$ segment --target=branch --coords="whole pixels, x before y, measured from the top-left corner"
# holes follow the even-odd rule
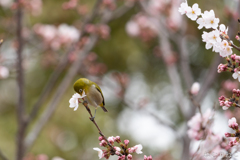
[[[86,44],[82,51],[80,51],[76,60],[70,68],[67,74],[59,86],[52,99],[47,107],[43,113],[40,118],[35,125],[32,130],[27,136],[25,140],[25,144],[27,149],[32,146],[33,143],[42,129],[43,127],[49,119],[55,110],[62,97],[66,91],[68,87],[72,81],[78,70],[81,64],[80,62],[84,59],[88,52],[92,49],[96,42],[98,38],[96,35],[90,37],[88,44]]]
[[[91,117],[89,118],[93,123],[95,125],[99,132],[100,136],[102,136],[107,143],[108,145],[111,149],[111,155],[117,154],[115,153],[116,151],[109,141],[108,140],[105,135],[104,135],[99,127],[96,122],[94,118],[93,120],[92,118],[93,117],[90,109],[88,106],[88,105],[87,101],[83,101],[82,104],[83,104],[90,115]],[[123,156],[121,154],[117,156]]]
[[[25,132],[25,119],[24,96],[24,79],[22,61],[23,61],[22,54],[23,48],[22,25],[23,14],[22,9],[20,5],[18,5],[16,13],[16,27],[17,43],[17,63],[16,67],[17,71],[17,76],[18,96],[18,103],[16,107],[17,113],[18,126],[17,137],[16,159],[19,160],[20,160],[23,158],[24,154],[24,146],[23,144]],[[16,3],[19,4],[20,2],[20,0],[16,0]]]
[[[75,50],[79,50],[78,43],[80,42],[76,42],[68,51],[62,58],[55,70],[51,75],[51,76],[43,90],[40,97],[35,105],[34,105],[29,117],[27,121],[27,123],[30,123],[31,120],[35,118],[43,102],[46,100],[50,93],[53,89],[58,79],[62,72],[66,67],[68,63],[68,58],[69,54]],[[95,4],[93,8],[92,14],[88,17],[86,17],[81,27],[80,32],[81,30],[81,34],[79,37],[79,41],[83,35],[85,34],[85,28],[86,24],[90,23],[97,15],[98,7],[99,9],[102,0],[98,0]]]
[[[84,47],[80,52],[77,57],[76,60],[71,66],[67,74],[59,86],[52,99],[41,116],[39,120],[38,120],[33,128],[27,136],[24,142],[25,142],[26,148],[28,149],[32,146],[38,135],[44,126],[52,115],[56,108],[58,104],[68,87],[72,81],[78,70],[81,65],[81,63],[82,61],[91,50],[93,48],[97,41],[98,37],[97,35],[91,34],[87,44]],[[105,11],[102,18],[101,23],[108,23],[115,15],[115,14],[109,11]]]

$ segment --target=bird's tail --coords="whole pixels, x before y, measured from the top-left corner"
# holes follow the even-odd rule
[[[104,112],[108,112],[108,110],[103,106],[100,107],[102,108]]]

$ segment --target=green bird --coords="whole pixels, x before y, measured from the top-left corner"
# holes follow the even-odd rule
[[[96,109],[100,106],[103,110],[104,112],[108,112],[108,111],[105,107],[105,103],[103,94],[102,93],[101,88],[95,83],[85,78],[80,78],[75,82],[73,86],[74,90],[82,96],[83,92],[85,92],[86,96],[86,100],[88,103],[90,105],[94,107],[95,107],[95,113],[93,117],[91,118],[95,118],[96,113]]]

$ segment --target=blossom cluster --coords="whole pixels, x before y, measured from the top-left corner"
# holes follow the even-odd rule
[[[41,14],[42,12],[42,0],[22,0],[17,3],[18,2],[14,2],[14,0],[0,0],[0,6],[6,9],[16,9],[19,5],[23,7],[26,11],[30,12],[33,16],[37,16]]]
[[[108,159],[111,156],[109,155],[114,155],[114,154],[118,156],[118,160],[125,160],[126,156],[127,158],[127,160],[132,160],[133,158],[132,153],[142,154],[142,148],[143,148],[141,144],[136,145],[132,147],[128,147],[129,141],[130,140],[124,140],[122,143],[122,139],[121,141],[120,136],[115,136],[117,137],[112,136],[107,138],[107,142],[104,138],[105,137],[100,136],[99,139],[100,143],[98,144],[102,147],[105,147],[105,149],[96,148],[92,148],[97,151],[98,151],[98,155],[99,159],[104,158]],[[146,157],[148,156],[144,155],[144,160],[152,160],[152,156]],[[114,152],[111,147],[108,146],[108,142],[113,146],[114,150]],[[118,145],[119,144],[120,147],[118,147],[114,146],[115,141]]]
[[[35,26],[34,24],[34,30],[36,34],[42,37],[46,45],[50,47],[50,48],[54,50],[58,50],[61,46],[67,46],[72,43],[78,41],[80,34],[80,33],[76,27],[65,24],[62,24],[57,27],[53,25],[36,24]]]
[[[240,95],[240,90],[238,89],[233,89],[232,92],[233,93],[232,96],[233,97],[227,98],[223,96],[220,96],[219,99],[220,106],[222,106],[223,110],[227,110],[228,108],[232,106],[237,107],[239,107],[238,103]]]
[[[228,143],[227,139],[218,134],[214,133],[211,129],[211,122],[214,113],[209,109],[202,115],[202,117],[200,113],[196,113],[188,123],[188,125],[190,128],[188,131],[188,135],[191,139],[196,140],[201,140],[201,143],[197,152],[195,151],[193,152],[193,156],[197,159],[202,159],[199,157],[205,158],[207,152],[210,156],[214,153],[215,158],[219,157],[219,158],[227,154],[230,147]]]
[[[188,6],[187,2],[183,2],[179,8],[179,12],[182,14],[186,14],[188,18],[192,19],[191,20],[195,21],[199,24],[198,29],[202,29],[204,26],[207,30],[212,28],[213,30],[209,32],[203,32],[202,37],[202,41],[206,43],[205,48],[207,49],[211,49],[215,52],[219,53],[221,57],[226,57],[232,54],[232,48],[231,43],[227,34],[228,30],[228,28],[223,24],[219,25],[220,19],[215,17],[215,14],[213,10],[208,11],[204,11],[204,13],[201,13],[201,9],[197,6],[199,5],[195,3],[192,7]],[[198,16],[202,15],[201,16],[201,17]]]
[[[158,23],[155,18],[148,16],[142,13],[140,13],[131,18],[131,19],[126,25],[126,30],[129,35],[133,37],[139,37],[144,41],[149,41],[156,37],[158,32]]]
[[[225,133],[226,138],[227,137],[237,137],[235,138],[233,139],[235,140],[231,140],[229,143],[229,146],[232,147],[240,143],[238,142],[240,141],[239,139],[240,131],[238,125],[238,124],[235,117],[234,117],[230,119],[229,118],[228,124],[229,128],[233,129],[235,132],[236,133],[227,133],[229,132]]]
[[[167,0],[148,0],[150,1],[145,1],[144,8],[148,11],[147,14],[142,12],[139,13],[133,16],[130,20],[126,25],[126,31],[130,36],[139,38],[145,42],[147,42],[157,37],[159,33],[159,28],[161,28],[161,26],[159,23],[159,16],[165,15],[165,17],[163,17],[167,20],[163,23],[172,31],[176,31],[181,27],[182,23],[182,16],[178,13],[177,9],[180,3],[175,0],[171,0],[165,1]]]
[[[78,108],[79,104],[79,99],[84,98],[86,95],[84,90],[82,94],[83,95],[81,95],[77,93],[75,93],[69,101],[70,105],[69,107],[71,108],[75,108],[74,109],[75,112]]]
[[[188,135],[191,139],[199,140],[203,138],[204,136],[204,132],[207,126],[207,125],[210,121],[212,116],[213,116],[213,112],[209,109],[202,115],[200,113],[196,113],[195,116],[192,117],[188,122],[189,130],[187,131]]]

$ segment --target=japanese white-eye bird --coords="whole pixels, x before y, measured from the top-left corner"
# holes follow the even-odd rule
[[[100,106],[103,110],[104,112],[108,112],[108,111],[105,107],[105,103],[103,94],[102,93],[101,88],[95,83],[85,78],[80,78],[75,82],[73,86],[74,90],[82,96],[82,95],[84,91],[86,95],[86,99],[88,103],[89,104],[94,107],[95,107],[95,113],[93,117],[92,117],[94,120],[96,113],[96,109]]]

